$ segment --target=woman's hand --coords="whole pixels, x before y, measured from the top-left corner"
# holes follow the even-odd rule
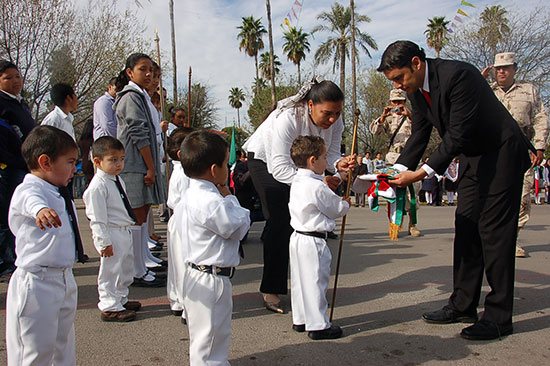
[[[144,177],[144,182],[147,187],[151,187],[155,182],[155,171],[153,170],[148,169],[147,172]]]

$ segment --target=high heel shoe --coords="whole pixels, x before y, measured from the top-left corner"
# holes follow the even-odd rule
[[[278,303],[269,302],[264,301],[264,305],[267,310],[277,313],[282,314],[284,314],[284,311],[282,307],[281,309],[280,302]]]

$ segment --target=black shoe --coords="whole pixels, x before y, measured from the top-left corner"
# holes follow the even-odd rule
[[[166,284],[165,280],[157,278],[151,281],[146,281],[145,279],[141,278],[135,278],[134,276],[134,280],[131,286],[136,287],[149,287],[153,288],[158,287],[162,287]]]
[[[504,336],[509,335],[513,333],[513,328],[512,324],[506,325],[500,325],[483,319],[468,327],[463,329],[460,334],[463,338],[473,340],[487,340],[500,339]]]
[[[292,329],[297,332],[300,333],[306,332],[305,331],[305,324],[297,325],[293,324]]]
[[[447,324],[460,322],[467,323],[473,323],[477,321],[477,313],[468,314],[456,311],[447,305],[441,309],[436,311],[423,313],[422,317],[425,321],[429,323],[440,324]]]
[[[181,318],[181,322],[183,325],[187,325],[187,323],[186,318],[181,317],[183,318]]]
[[[340,338],[341,337],[343,333],[342,329],[338,326],[336,326],[332,325],[331,327],[323,330],[315,331],[309,331],[308,335],[310,339],[315,340],[329,339],[333,339]]]
[[[171,310],[171,313],[172,315],[181,317],[183,313],[183,310]]]
[[[335,231],[332,231],[327,233],[327,238],[332,239],[337,239],[338,237],[338,235],[333,232]]]
[[[147,266],[147,269],[156,273],[161,272],[166,272],[167,270],[167,266],[163,266],[162,265],[158,266],[152,267]]]
[[[150,247],[150,251],[154,252],[152,251],[155,251],[156,252],[164,250],[163,246],[157,245],[155,246],[151,248]]]

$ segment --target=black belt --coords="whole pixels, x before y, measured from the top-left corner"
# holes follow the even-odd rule
[[[296,232],[303,235],[315,237],[327,240],[328,233],[326,232],[308,232],[300,231],[296,230]]]
[[[255,154],[253,153],[255,152],[249,152],[247,155],[247,159],[254,159]]]
[[[193,263],[190,263],[190,266],[194,269],[199,271],[216,275],[221,276],[226,276],[231,278],[233,275],[235,271],[235,267],[221,267],[206,265],[197,265]]]

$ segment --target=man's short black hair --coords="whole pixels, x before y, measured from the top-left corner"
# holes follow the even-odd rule
[[[67,96],[72,96],[76,94],[73,89],[70,85],[63,83],[58,83],[53,86],[50,92],[51,99],[54,104],[59,107],[62,107],[65,103]]]
[[[0,60],[0,75],[6,71],[7,69],[11,69],[12,68],[17,70],[17,66],[11,62],[6,60]]]
[[[413,57],[418,56],[421,61],[425,61],[426,57],[424,50],[414,43],[407,40],[400,40],[394,42],[387,47],[382,56],[380,65],[376,70],[380,72],[396,68],[402,68],[407,66],[411,67]]]
[[[168,138],[168,145],[167,152],[169,157],[173,160],[179,161],[180,159],[177,154],[181,147],[182,143],[186,137],[190,134],[196,130],[191,127],[179,127],[174,129]]]
[[[318,136],[298,136],[293,142],[290,151],[290,156],[297,168],[307,168],[307,160],[311,157],[319,158],[326,149],[324,139]]]
[[[344,100],[344,95],[340,88],[333,82],[328,80],[325,80],[320,82],[313,85],[305,97],[306,101],[312,100],[313,104],[316,104],[324,102],[338,102]]]
[[[92,157],[102,159],[112,150],[120,151],[124,151],[124,146],[121,141],[111,136],[102,136],[94,141],[92,145]]]
[[[228,144],[221,136],[207,131],[195,131],[187,136],[182,143],[180,151],[182,167],[187,175],[192,178],[201,176],[205,173],[215,164],[221,167],[224,163],[228,150]]]
[[[34,128],[22,144],[22,155],[30,171],[39,169],[38,158],[45,153],[53,162],[60,156],[73,149],[78,150],[77,144],[69,134],[62,130],[52,126],[44,125],[46,126],[39,126]]]

